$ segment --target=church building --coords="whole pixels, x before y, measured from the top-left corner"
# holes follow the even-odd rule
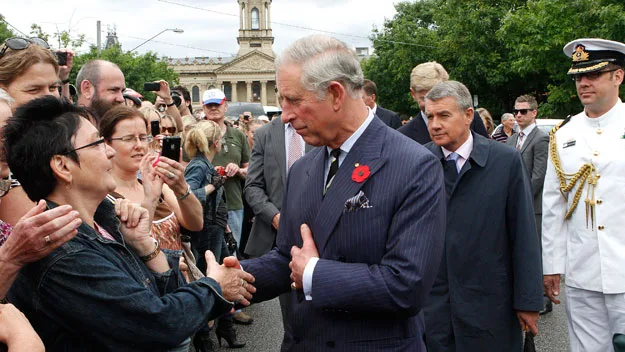
[[[201,95],[204,90],[218,88],[224,92],[229,102],[257,102],[263,105],[277,105],[275,90],[276,85],[274,60],[275,56],[272,47],[274,40],[272,33],[270,17],[272,0],[238,0],[240,20],[239,34],[237,38],[239,50],[235,57],[216,57],[172,58],[167,59],[169,66],[180,75],[180,84],[190,91],[194,108],[201,106]]]

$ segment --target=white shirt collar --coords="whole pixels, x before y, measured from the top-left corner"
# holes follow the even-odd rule
[[[377,109],[377,105],[378,104],[374,103],[374,107],[371,109],[374,115],[375,113],[376,115]]]
[[[473,148],[473,145],[474,139],[471,132],[469,130],[469,135],[467,139],[455,152],[457,154],[464,160],[468,160]],[[440,148],[442,149],[445,159],[452,153],[452,152],[443,147]]]
[[[528,136],[533,130],[536,126],[536,123],[533,123],[531,124],[521,131],[522,132],[524,133],[524,136]]]
[[[373,111],[367,106],[368,111],[368,115],[364,122],[361,125],[340,147],[341,152],[340,157],[341,161],[345,155],[347,155],[353,146],[369,125],[373,119],[374,115]],[[329,147],[326,147],[328,154],[333,150]]]

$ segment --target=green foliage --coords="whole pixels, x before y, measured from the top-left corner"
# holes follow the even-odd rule
[[[166,65],[168,64],[164,61],[158,61],[156,54],[151,52],[140,55],[132,53],[123,52],[119,46],[115,46],[105,50],[103,49],[99,55],[96,48],[92,47],[89,52],[78,56],[74,58],[74,66],[70,75],[70,81],[75,82],[77,73],[86,62],[96,59],[103,59],[114,63],[118,65],[124,74],[126,82],[126,86],[135,90],[143,95],[145,99],[152,101],[156,100],[153,92],[147,92],[143,91],[143,83],[150,82],[162,79],[167,81],[172,85],[178,84],[179,80],[179,75]]]
[[[33,37],[37,37],[42,39],[49,43],[50,41],[50,35],[44,32],[43,31],[40,25],[36,24],[32,24],[31,26],[31,30],[30,35]]]
[[[0,43],[2,43],[7,39],[15,36],[15,33],[10,29],[9,29],[7,25],[4,21],[4,16],[3,17],[0,13]]]
[[[479,96],[480,106],[488,109],[495,118],[512,108],[515,98],[522,94],[534,94],[540,103],[539,116],[558,118],[581,111],[582,107],[576,95],[575,86],[566,75],[571,60],[562,53],[563,45],[576,38],[593,37],[623,41],[625,37],[625,6],[621,0],[424,0],[396,3],[396,15],[385,22],[382,29],[374,28],[371,38],[375,51],[373,56],[363,64],[364,74],[378,84],[378,100],[381,105],[403,114],[414,114],[416,106],[409,94],[410,69],[419,64],[428,61],[438,61],[448,70],[450,78],[463,82],[472,93]]]

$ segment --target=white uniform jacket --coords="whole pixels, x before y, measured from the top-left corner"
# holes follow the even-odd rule
[[[566,195],[560,194],[559,183],[550,154],[547,168],[543,194],[543,221],[542,228],[543,274],[565,274],[567,285],[582,289],[610,294],[625,292],[625,105],[620,100],[611,110],[599,118],[588,118],[584,112],[572,117],[569,122],[556,132],[557,150],[565,173],[576,173],[584,163],[592,163],[600,176],[595,191],[596,202],[593,228],[589,213],[587,222],[586,209],[587,185],[585,185],[577,207],[568,221],[563,218],[571,205],[578,185]]]

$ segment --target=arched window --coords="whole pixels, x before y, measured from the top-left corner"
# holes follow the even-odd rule
[[[257,8],[253,8],[251,12],[251,29],[254,30],[259,30],[260,28],[259,11]]]
[[[198,86],[193,86],[192,89],[192,101],[194,102],[198,102],[200,101],[200,97],[199,88]]]

